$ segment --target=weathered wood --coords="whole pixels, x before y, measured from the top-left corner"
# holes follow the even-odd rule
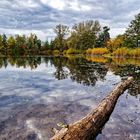
[[[97,106],[97,108],[93,110],[83,118],[80,120],[72,124],[70,124],[66,127],[68,128],[63,128],[54,135],[55,136],[50,139],[53,140],[93,140],[101,131],[105,124],[109,119],[110,116],[113,111],[119,97],[128,87],[132,82],[133,80],[132,76],[131,78],[130,76],[127,80],[123,81],[117,85],[113,91],[107,96],[103,99],[101,103]]]

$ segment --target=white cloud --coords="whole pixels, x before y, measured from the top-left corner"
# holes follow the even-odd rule
[[[69,2],[69,7],[67,8],[69,8],[76,11],[87,11],[91,10],[91,7],[88,5],[84,5],[80,4],[77,0],[72,0],[74,1]]]
[[[91,9],[91,7],[87,5],[81,5],[81,10],[84,11],[90,11]]]
[[[13,3],[14,7],[15,7],[19,8],[17,7],[24,8],[37,8],[39,6],[37,2],[34,1],[36,0],[26,0],[26,3],[25,1],[17,0],[16,1],[14,5]]]
[[[0,3],[0,33],[4,33],[13,34],[21,33],[28,34],[32,32],[37,34],[42,40],[46,39],[46,36],[54,36],[53,30],[52,29],[59,23],[71,26],[76,23],[85,20],[93,19],[94,20],[99,20],[101,24],[101,25],[106,26],[106,25],[110,27],[111,29],[110,33],[112,37],[120,33],[123,33],[125,29],[128,25],[133,18],[134,20],[134,15],[138,14],[140,11],[139,4],[140,6],[140,1],[138,0],[130,0],[126,2],[123,0],[109,0],[105,1],[99,0],[1,0]]]
[[[41,0],[42,3],[46,5],[48,5],[53,8],[60,10],[63,10],[65,8],[66,2],[63,0]]]
[[[91,7],[88,5],[83,5],[79,2],[77,1],[79,0],[70,0],[72,1],[68,0],[41,0],[42,3],[51,7],[58,10],[66,10],[70,9],[76,11],[87,11],[91,10]]]
[[[73,10],[80,11],[81,8],[77,0],[73,0],[75,1],[71,1],[69,4],[69,8]]]
[[[135,9],[137,10],[134,10],[129,13],[128,12],[127,18],[132,19],[134,19],[134,15],[138,15],[136,14],[140,13],[140,9]]]
[[[119,34],[123,34],[124,33],[126,29],[124,28],[111,28],[110,30],[110,34],[113,39],[115,37]]]
[[[23,35],[27,35],[27,36],[31,34],[31,33],[36,34],[37,34],[38,38],[42,40],[43,41],[47,40],[45,39],[51,40],[49,39],[53,39],[54,35],[52,29],[44,30],[46,31],[38,30],[32,30],[18,29],[8,29],[0,28],[0,33],[3,34],[4,33],[8,35],[18,35],[16,34]]]

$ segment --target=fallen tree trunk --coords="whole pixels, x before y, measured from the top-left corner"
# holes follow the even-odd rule
[[[132,82],[134,78],[130,77],[128,79],[118,84],[114,90],[107,96],[103,99],[101,103],[97,106],[97,108],[93,110],[83,118],[80,120],[72,124],[69,124],[66,128],[62,128],[60,131],[56,131],[56,134],[50,139],[53,140],[93,140],[101,131],[105,124],[109,119],[110,116],[113,111],[119,97],[128,87]]]

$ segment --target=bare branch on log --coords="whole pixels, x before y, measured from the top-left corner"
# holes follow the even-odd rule
[[[93,140],[101,131],[105,124],[109,119],[110,116],[113,111],[119,97],[128,87],[132,82],[134,78],[130,77],[128,79],[119,83],[112,92],[110,92],[108,96],[106,96],[98,106],[97,108],[93,110],[83,118],[80,120],[72,124],[69,124],[67,128],[63,128],[53,136],[50,140]]]

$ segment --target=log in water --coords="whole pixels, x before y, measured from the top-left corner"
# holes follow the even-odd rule
[[[113,111],[118,99],[120,95],[124,93],[124,92],[132,82],[134,78],[130,77],[128,79],[119,83],[112,92],[109,93],[108,96],[105,97],[97,107],[98,108],[94,109],[82,119],[72,124],[67,125],[66,127],[61,129],[60,131],[56,131],[56,134],[50,139],[53,140],[93,140],[101,131],[105,124],[109,119],[110,116]]]

